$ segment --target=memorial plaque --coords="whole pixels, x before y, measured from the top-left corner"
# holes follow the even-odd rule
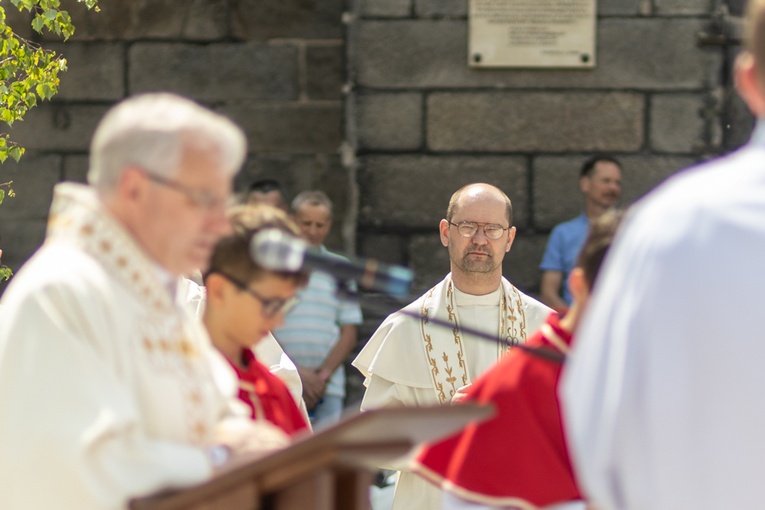
[[[469,19],[469,65],[473,67],[578,68],[590,68],[595,66],[596,0],[470,0]]]

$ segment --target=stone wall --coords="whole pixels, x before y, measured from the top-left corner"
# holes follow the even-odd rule
[[[239,190],[255,178],[272,177],[284,182],[292,194],[307,188],[324,188],[337,204],[337,223],[328,244],[333,248],[412,267],[416,273],[416,293],[430,286],[448,271],[448,255],[438,240],[437,226],[452,192],[468,182],[487,181],[504,189],[513,200],[518,237],[505,263],[505,274],[521,288],[533,294],[538,290],[538,265],[551,227],[581,210],[576,178],[580,163],[594,151],[615,154],[624,165],[623,205],[627,205],[680,168],[743,143],[750,131],[751,118],[732,92],[729,69],[737,48],[699,45],[699,34],[710,29],[719,0],[598,0],[597,67],[591,70],[470,69],[467,65],[467,0],[103,0],[102,13],[87,12],[73,0],[64,0],[79,30],[68,43],[43,39],[68,57],[70,67],[54,100],[31,111],[11,134],[29,150],[20,163],[0,166],[3,180],[12,179],[18,196],[0,205],[3,262],[17,269],[41,243],[53,184],[62,180],[84,181],[89,138],[100,117],[115,101],[135,93],[162,90],[180,92],[229,115],[247,131],[251,156],[237,182]],[[363,342],[395,304],[367,294],[363,299],[366,321],[359,338]],[[742,0],[729,0],[734,14],[740,14]],[[20,33],[35,38],[27,28]]]
[[[353,5],[348,40],[349,87],[347,141],[357,157],[350,166],[359,194],[357,245],[360,254],[411,266],[416,272],[415,293],[428,288],[448,271],[448,255],[439,240],[437,227],[452,192],[464,184],[483,180],[503,188],[513,201],[518,235],[510,253],[505,257],[504,272],[519,288],[536,295],[540,276],[538,267],[551,227],[580,213],[582,203],[578,188],[579,165],[594,152],[610,153],[620,159],[624,167],[622,205],[627,206],[677,170],[744,142],[751,126],[751,118],[731,90],[728,71],[737,48],[699,45],[699,33],[714,29],[711,0],[598,0],[597,67],[591,70],[470,69],[467,64],[468,4],[466,0],[357,0]],[[361,337],[369,335],[392,305],[369,295],[365,300],[366,321]],[[351,389],[359,389],[360,377],[350,371]]]
[[[593,151],[616,155],[624,165],[623,206],[630,203],[675,171],[719,151],[723,139],[719,116],[726,53],[718,47],[701,47],[696,36],[710,24],[712,6],[709,0],[602,0],[598,1],[597,68],[589,70],[470,69],[467,64],[468,3],[463,0],[359,0],[349,32],[350,75],[353,80],[354,125],[349,128],[349,140],[357,148],[359,197],[358,244],[361,255],[379,255],[415,267],[418,290],[428,287],[448,269],[448,259],[438,240],[436,224],[444,214],[449,195],[461,185],[473,181],[490,181],[505,190],[514,202],[518,238],[505,263],[505,273],[522,288],[533,293],[538,290],[539,272],[536,268],[553,225],[579,214],[581,202],[577,184],[579,166]]]
[[[69,70],[61,76],[60,93],[50,102],[31,110],[24,122],[15,124],[10,134],[29,150],[18,165],[9,161],[0,168],[3,180],[12,179],[17,196],[0,205],[0,227],[3,262],[16,270],[41,243],[53,185],[60,180],[85,181],[89,139],[100,117],[116,101],[136,93],[164,90],[185,94],[232,117],[247,132],[250,148],[249,160],[236,182],[239,190],[257,177],[275,177],[284,182],[291,194],[313,187],[327,190],[337,205],[341,227],[347,214],[350,181],[337,152],[343,141],[344,110],[342,87],[345,80],[345,27],[341,17],[346,8],[343,0],[157,0],[103,1],[100,13],[89,12],[73,0],[64,1],[78,29],[67,43],[46,38],[41,42],[59,51],[67,58]],[[29,20],[3,3],[19,33],[33,39],[40,38],[25,26]],[[338,249],[347,249],[338,227],[329,242]]]

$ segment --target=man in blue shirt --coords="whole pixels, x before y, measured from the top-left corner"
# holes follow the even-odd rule
[[[572,298],[565,284],[587,234],[590,219],[594,219],[615,206],[621,194],[621,164],[614,158],[602,155],[595,155],[586,160],[582,166],[580,173],[579,185],[584,198],[584,211],[574,219],[561,223],[554,227],[550,235],[540,266],[542,273],[540,288],[540,300],[557,311],[565,311],[570,304]]]

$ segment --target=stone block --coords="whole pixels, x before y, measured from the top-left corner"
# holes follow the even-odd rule
[[[331,155],[317,155],[317,170],[310,186],[303,189],[316,189],[324,191],[333,203],[333,225],[325,243],[329,249],[342,253],[349,256],[355,254],[355,247],[352,243],[355,233],[355,216],[350,212],[351,181],[346,169],[342,166],[339,156]]]
[[[756,120],[751,112],[740,96],[736,93],[732,93],[725,98],[725,103],[724,110],[728,115],[721,126],[722,132],[722,144],[724,150],[729,151],[744,145],[749,139]]]
[[[244,192],[252,182],[262,179],[273,179],[281,183],[285,190],[288,203],[301,191],[312,188],[315,176],[318,171],[318,164],[316,156],[312,155],[278,154],[255,154],[250,157],[244,168],[237,176],[235,182],[235,190]]]
[[[548,230],[557,224],[572,218],[581,213],[583,205],[583,200],[579,186],[579,177],[581,165],[588,156],[575,156],[568,155],[564,156],[547,157],[536,157],[533,162],[533,224],[536,229]]]
[[[314,100],[339,100],[344,96],[342,91],[345,80],[345,60],[344,56],[345,48],[343,42],[339,41],[335,43],[318,45],[309,43],[306,47],[306,93],[308,98]]]
[[[77,30],[71,40],[132,40],[145,38],[158,39],[180,39],[202,41],[207,41],[223,39],[228,35],[228,0],[152,0],[106,1],[99,3],[100,12],[88,11],[84,4],[71,0],[63,0],[62,5],[70,14]]]
[[[2,6],[5,11],[6,19],[6,24],[11,27],[18,36],[28,40],[33,40],[40,36],[31,28],[32,14],[26,10],[20,10],[15,7],[9,2],[3,2]]]
[[[359,21],[354,28],[354,66],[360,85],[375,88],[489,87],[494,88],[561,88],[562,84],[567,88],[674,90],[700,89],[717,80],[723,58],[718,50],[698,47],[696,35],[704,26],[704,20],[684,18],[607,18],[599,20],[597,38],[597,66],[591,70],[470,69],[467,65],[467,22],[454,20],[431,20]]]
[[[252,0],[232,0],[231,5],[231,22],[233,34],[237,38],[249,40],[267,40],[277,38],[323,39],[338,39],[343,37],[344,29],[342,17],[345,7],[345,0],[286,0],[274,1]]]
[[[534,218],[533,223],[535,228],[547,232],[560,222],[568,220],[582,213],[583,200],[579,187],[579,169],[587,156],[576,156],[561,156],[539,157],[534,160]],[[622,196],[618,206],[624,208],[629,206],[674,173],[693,164],[697,160],[689,157],[665,156],[621,155],[616,157],[622,163]]]
[[[409,244],[409,267],[413,270],[415,275],[412,295],[418,296],[443,279],[450,270],[448,249],[442,245],[440,239],[436,225],[434,225],[433,234],[419,234],[411,236]]]
[[[102,100],[117,101],[125,96],[125,51],[123,45],[118,43],[103,43],[99,44],[89,43],[68,42],[50,44],[46,46],[61,54],[66,58],[68,70],[60,75],[60,87],[55,99],[74,100]]]
[[[455,18],[466,18],[468,15],[468,6],[469,0],[415,0],[415,13],[418,17],[425,18],[436,18],[440,17]]]
[[[86,155],[68,155],[63,157],[63,180],[83,183],[87,183],[87,175],[89,164],[89,157]]]
[[[361,235],[359,239],[359,256],[373,259],[389,264],[406,265],[408,258],[408,253],[407,246],[403,238],[399,235],[393,234],[366,233]]]
[[[252,102],[230,103],[221,108],[221,113],[228,115],[242,126],[248,137],[250,152],[267,152],[299,154],[326,153],[335,153],[341,145],[343,138],[343,104],[339,102],[305,103],[271,103],[261,104]]]
[[[297,70],[297,48],[291,45],[250,43],[246,44],[214,44],[203,46],[178,43],[137,43],[129,50],[129,85],[131,94],[150,91],[172,91],[201,100],[215,101],[248,99],[294,99],[298,97]]]
[[[3,251],[1,263],[11,268],[16,273],[21,269],[23,265],[42,244],[44,240],[47,223],[46,218],[40,219],[21,219],[10,221],[2,221],[0,228],[2,235],[0,246]],[[2,293],[13,278],[9,282],[0,282],[0,293]],[[6,205],[0,205],[0,210]],[[0,218],[4,217],[0,211]]]
[[[435,151],[541,151],[552,152],[575,151],[637,151],[643,144],[644,97],[640,94],[615,92],[611,93],[573,92],[568,93],[520,92],[483,92],[479,93],[433,93],[428,99],[427,136],[428,147]]]
[[[728,0],[726,3],[732,16],[741,16],[745,14],[746,5],[749,3],[749,0]]]
[[[672,16],[679,15],[683,16],[696,15],[709,15],[713,10],[713,3],[709,0],[655,0],[654,15],[662,16],[667,15]]]
[[[640,14],[649,14],[650,12],[651,5],[650,4],[651,0],[597,0],[597,16],[612,16],[616,15],[621,16],[632,16]],[[646,8],[645,5],[646,3],[649,12],[644,12]]]
[[[536,229],[548,231],[557,224],[577,216],[582,211],[583,201],[578,185],[579,168],[587,156],[567,156],[536,157],[533,164],[533,223]],[[675,172],[694,163],[695,159],[686,157],[629,155],[617,156],[623,167],[622,178],[622,195],[619,206],[626,208]]]
[[[509,196],[513,204],[515,225],[525,225],[528,220],[528,188],[526,162],[524,158],[503,156],[455,156],[451,157],[416,155],[378,156],[361,157],[358,175],[359,191],[359,222],[362,227],[380,227],[412,231],[431,230],[436,233],[439,221],[445,217],[447,205],[452,194],[463,185],[475,182],[486,182],[499,187]]]
[[[538,266],[544,252],[546,241],[544,236],[527,235],[521,228],[517,234],[510,251],[505,256],[503,263],[503,275],[520,290],[538,299],[540,273]]]
[[[423,128],[422,124],[423,110],[423,102],[422,95],[418,93],[381,93],[375,94],[357,95],[356,100],[356,112],[358,143],[361,150],[369,149],[386,150],[414,150],[422,147],[423,137]]]
[[[24,121],[15,123],[10,131],[11,139],[28,149],[37,149],[43,151],[88,152],[91,137],[98,123],[109,108],[107,105],[66,104],[56,103],[44,103],[27,112]]]
[[[411,16],[412,6],[412,0],[357,0],[359,14],[364,17],[405,18]]]
[[[702,95],[694,94],[653,95],[650,100],[650,145],[654,151],[672,153],[689,153],[698,152],[705,144],[704,138],[707,128],[704,113],[706,98]]]
[[[12,181],[12,187],[15,192],[16,196],[11,198],[7,196],[0,206],[0,224],[5,225],[20,219],[46,219],[52,198],[52,191],[54,186],[60,179],[62,171],[62,157],[50,155],[43,155],[34,151],[28,151],[17,164],[14,160],[7,160],[0,169],[0,182]],[[5,246],[0,246],[4,250],[8,244],[6,240]],[[2,188],[7,191],[7,187]]]
[[[653,156],[633,155],[620,157],[624,169],[623,174],[621,207],[626,207],[634,203],[675,173],[697,163],[697,158],[676,156]]]

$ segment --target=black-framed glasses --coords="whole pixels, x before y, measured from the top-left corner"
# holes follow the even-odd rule
[[[183,194],[195,206],[206,211],[212,211],[225,209],[226,204],[226,200],[217,197],[206,191],[190,188],[180,183],[157,175],[144,170],[144,173],[150,181],[156,183]]]
[[[266,298],[251,288],[244,282],[238,279],[218,270],[215,270],[211,272],[219,274],[228,280],[240,290],[245,292],[256,299],[261,303],[261,312],[264,317],[271,318],[281,312],[286,314],[298,303],[299,299],[295,296],[286,299],[278,298]]]
[[[469,238],[473,237],[478,232],[479,228],[482,228],[485,236],[491,240],[497,240],[501,238],[506,230],[508,230],[512,227],[503,227],[497,224],[472,222],[468,221],[461,222],[457,224],[448,221],[449,224],[456,227],[458,232],[462,237]]]

